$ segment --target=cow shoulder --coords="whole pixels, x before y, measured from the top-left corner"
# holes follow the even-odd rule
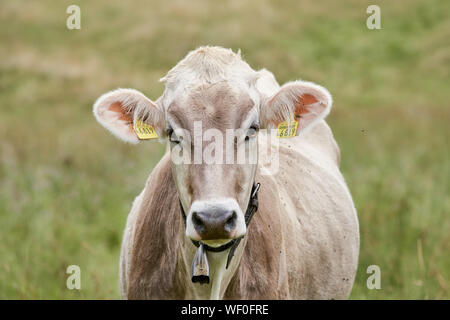
[[[245,246],[238,270],[233,277],[224,295],[224,299],[284,299],[289,298],[289,293],[288,280],[285,255],[282,223],[281,219],[282,205],[277,196],[278,193],[277,186],[273,178],[269,176],[262,176],[258,174],[254,180],[261,183],[261,188],[258,195],[259,203],[258,209],[248,227]]]
[[[157,165],[148,180],[136,221],[132,255],[129,272],[128,295],[129,299],[178,299],[184,297],[184,292],[180,292],[184,286],[178,285],[182,276],[177,264],[177,253],[179,245],[179,235],[183,233],[181,229],[183,227],[179,210],[178,195],[173,180],[170,165],[170,157],[167,153]]]

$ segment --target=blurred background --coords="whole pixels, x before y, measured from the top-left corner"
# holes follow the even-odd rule
[[[0,299],[61,298],[118,299],[118,268],[121,237],[133,199],[141,190],[148,175],[163,153],[164,146],[153,141],[133,146],[118,141],[97,123],[92,114],[92,104],[101,94],[118,87],[136,88],[152,99],[158,98],[165,88],[157,81],[189,51],[201,45],[218,45],[242,51],[244,59],[255,69],[266,68],[272,71],[280,83],[299,78],[324,85],[334,97],[334,108],[327,119],[341,148],[341,168],[351,191],[359,214],[361,241],[359,268],[351,299],[450,299],[450,148],[450,89],[450,0],[407,1],[315,0],[297,1],[241,0],[223,1],[50,1],[1,0],[0,7]],[[366,9],[372,3],[381,7],[381,30],[368,30]],[[81,30],[68,30],[66,8],[74,3],[81,8]],[[73,263],[81,268],[81,290],[68,290],[66,268]],[[366,285],[368,265],[378,265],[381,269],[381,290],[369,290]]]

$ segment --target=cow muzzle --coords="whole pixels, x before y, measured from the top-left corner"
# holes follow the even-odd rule
[[[221,252],[228,250],[226,265],[227,270],[236,249],[244,235],[249,224],[254,214],[258,209],[258,192],[261,184],[257,183],[253,185],[247,209],[244,216],[235,200],[200,202],[193,202],[188,220],[186,216],[180,200],[181,214],[185,223],[187,236],[191,238],[192,243],[198,248],[193,260],[191,268],[191,279],[193,283],[209,283],[209,266],[206,251]],[[228,236],[228,239],[199,241],[201,237],[200,233],[205,233],[205,220],[214,220],[215,229],[219,226],[219,232]],[[240,218],[245,222],[240,225]],[[193,222],[196,218],[200,221]],[[196,228],[194,223],[198,223]],[[206,244],[208,241],[210,245]]]
[[[211,245],[221,245],[229,240],[241,237],[245,234],[246,230],[245,218],[237,202],[233,199],[224,199],[220,200],[196,201],[192,204],[187,220],[186,236],[193,240],[206,242]]]

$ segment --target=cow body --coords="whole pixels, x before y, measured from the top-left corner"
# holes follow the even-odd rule
[[[153,170],[143,191],[135,200],[128,218],[122,245],[120,265],[120,287],[123,298],[137,299],[340,299],[349,297],[356,272],[359,249],[359,231],[356,213],[351,196],[339,169],[340,153],[332,132],[324,120],[332,107],[332,97],[326,89],[311,82],[299,81],[289,82],[280,87],[272,73],[264,69],[255,72],[237,53],[218,47],[203,47],[191,52],[163,77],[166,89],[161,97],[153,101],[134,89],[119,89],[102,95],[94,105],[94,116],[105,128],[124,141],[137,144],[141,139],[134,128],[138,121],[152,126],[161,139],[168,142],[167,152]],[[211,283],[201,285],[191,281],[191,265],[197,249],[191,239],[210,246],[220,246],[243,236],[230,265],[226,267],[229,249],[221,252],[207,252]],[[259,208],[247,227],[244,216],[254,182],[260,183]],[[279,128],[286,123],[296,124],[289,138],[277,139],[271,129]],[[180,153],[190,161],[174,161]],[[240,155],[249,155],[245,162],[235,161]],[[207,157],[197,162],[197,151]],[[183,221],[181,207],[187,216]]]
[[[350,293],[356,272],[359,248],[359,238],[358,221],[352,199],[339,169],[339,149],[327,124],[323,121],[305,136],[281,140],[278,174],[264,176],[259,166],[255,181],[262,183],[259,195],[259,208],[249,227],[247,234],[239,246],[231,266],[236,271],[227,279],[223,279],[219,291],[219,298],[232,299],[338,299],[347,298]],[[185,237],[176,188],[172,178],[168,152],[152,172],[143,191],[136,199],[128,219],[121,254],[121,293],[124,298],[159,299],[185,299],[210,298],[212,284],[199,286],[190,282],[190,264],[189,253],[193,256],[196,249],[189,239]],[[224,255],[224,253],[209,253],[210,257]],[[265,138],[260,136],[260,145],[265,144]]]

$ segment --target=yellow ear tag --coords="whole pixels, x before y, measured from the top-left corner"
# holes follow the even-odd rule
[[[287,121],[282,122],[278,124],[277,131],[277,137],[280,138],[288,138],[296,136],[298,125],[298,121],[296,121],[294,117],[289,120],[289,126]]]
[[[147,124],[145,124],[142,120],[138,120],[134,123],[133,128],[136,134],[140,140],[154,139],[159,137],[158,136],[156,130],[151,126]]]

